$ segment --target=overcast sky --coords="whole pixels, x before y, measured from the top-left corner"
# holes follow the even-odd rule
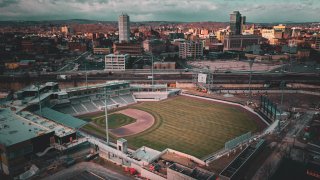
[[[233,10],[238,10],[247,17],[247,22],[285,22],[289,21],[298,22],[303,22],[320,21],[320,0],[196,0],[198,1],[190,0],[0,0],[0,20],[53,20],[76,19],[85,19],[111,21],[116,21],[118,16],[122,12],[129,14],[131,21],[156,21],[160,20],[171,21],[215,21],[224,22],[229,21],[229,15]]]

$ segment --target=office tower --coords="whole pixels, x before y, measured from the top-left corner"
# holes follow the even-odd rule
[[[120,44],[122,42],[129,42],[130,34],[130,23],[129,16],[127,14],[123,14],[119,16],[118,25],[119,23],[119,40]]]
[[[230,14],[230,34],[237,35],[243,34],[242,33],[242,31],[246,22],[246,18],[245,16],[241,16],[240,12],[238,11],[234,11],[234,12]]]

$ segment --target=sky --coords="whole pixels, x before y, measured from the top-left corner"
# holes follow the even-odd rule
[[[204,21],[225,22],[229,22],[229,14],[233,11],[238,10],[243,15],[247,16],[247,22],[267,23],[278,22],[316,22],[320,21],[320,0],[195,0],[104,0],[0,0],[0,21],[15,20],[55,20],[78,19],[86,19],[104,21],[117,21],[119,15],[123,12],[129,15],[131,21],[176,21],[193,22]]]

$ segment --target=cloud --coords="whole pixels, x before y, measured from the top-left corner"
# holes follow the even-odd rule
[[[159,20],[178,21],[229,21],[229,13],[235,10],[240,10],[241,13],[247,16],[248,21],[267,21],[265,22],[286,20],[297,21],[315,21],[319,19],[318,11],[320,7],[319,0],[229,0],[187,0],[183,1],[179,0],[67,0],[0,0],[0,20],[41,20],[64,19],[92,19],[99,20],[116,21],[119,14],[123,12],[128,13],[133,21]]]
[[[11,5],[12,4],[16,4],[21,0],[0,0],[0,8],[7,7]]]
[[[302,4],[308,6],[312,6],[314,4],[314,0],[300,0]]]

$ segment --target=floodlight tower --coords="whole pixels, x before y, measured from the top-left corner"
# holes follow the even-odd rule
[[[154,90],[154,57],[152,52],[147,53],[145,54],[148,55],[150,57],[151,55],[151,61],[152,65],[151,63],[152,68],[151,66],[152,81],[152,87],[151,85],[152,89],[152,93]]]
[[[252,68],[254,61],[253,59],[249,61],[250,70],[249,81],[249,103],[251,103],[252,99],[251,83],[252,77]]]
[[[38,83],[36,83],[38,97],[40,114],[42,117],[42,108],[41,104],[40,91],[40,84]]]
[[[109,140],[108,127],[108,118],[107,103],[107,95],[108,97],[107,93],[107,89],[105,86],[105,119],[106,133],[106,140],[107,144],[109,144]]]
[[[281,107],[282,109],[284,95],[284,89],[286,85],[286,82],[282,80],[280,83],[281,91]]]
[[[88,88],[88,83],[87,70],[87,65],[85,63],[85,71],[86,85],[87,90]]]
[[[153,55],[151,52],[152,66],[152,93],[154,90],[154,62]]]

